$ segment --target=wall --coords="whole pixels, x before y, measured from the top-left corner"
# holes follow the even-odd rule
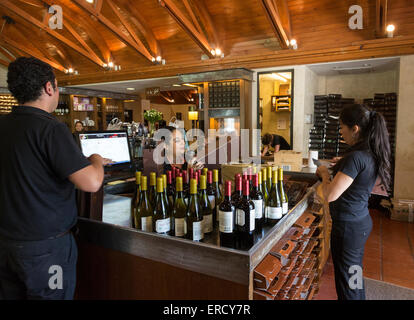
[[[7,72],[8,70],[6,66],[0,65],[0,87],[8,88],[7,81]]]
[[[397,112],[396,143],[396,164],[395,177],[394,198],[399,199],[414,199],[414,112],[414,62],[414,55],[401,57],[400,63],[399,80],[399,100]]]
[[[398,87],[398,74],[397,70],[391,70],[391,71],[368,73],[346,75],[324,76],[319,76],[319,92],[322,94],[342,94],[344,98],[355,98],[357,102],[362,103],[362,100],[366,98],[373,98],[375,93],[383,93],[396,92]]]

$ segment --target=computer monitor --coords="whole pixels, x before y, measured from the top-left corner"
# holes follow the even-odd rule
[[[87,132],[79,134],[79,140],[83,154],[87,157],[91,156],[93,154],[98,154],[105,158],[112,160],[111,167],[123,167],[131,165],[131,158],[127,132],[122,130],[116,130],[114,131],[105,131]]]

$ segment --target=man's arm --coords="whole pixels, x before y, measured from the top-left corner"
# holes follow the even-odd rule
[[[280,144],[276,144],[278,145],[275,145],[274,149],[276,150],[274,151],[275,153],[279,152],[280,148]]]
[[[92,164],[70,175],[68,178],[77,188],[85,192],[97,192],[101,187],[103,182],[104,176],[104,171],[103,166],[106,164],[107,160],[102,158],[100,155],[94,154],[88,158],[91,163]]]
[[[262,156],[265,156],[268,150],[269,150],[269,146],[267,145],[265,145],[262,152]]]

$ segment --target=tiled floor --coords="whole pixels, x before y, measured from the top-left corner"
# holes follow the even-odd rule
[[[365,249],[364,262],[363,260],[364,277],[382,281],[414,289],[414,224],[402,222],[394,221],[388,218],[382,213],[372,209],[371,214],[373,222],[373,229],[367,242]],[[336,300],[337,297],[335,289],[333,263],[330,257],[324,269],[318,294],[313,298],[316,300]]]

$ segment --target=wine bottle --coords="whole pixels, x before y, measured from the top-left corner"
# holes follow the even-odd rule
[[[273,185],[272,180],[273,174],[273,170],[272,166],[268,166],[267,169],[267,189],[270,194],[270,191]]]
[[[174,206],[175,194],[175,189],[173,183],[173,178],[172,171],[167,171],[167,193],[168,201],[172,208]]]
[[[272,183],[272,187],[270,193],[266,206],[266,222],[270,224],[276,224],[282,217],[283,213],[282,204],[279,193],[277,183],[277,171],[273,171]]]
[[[189,204],[187,210],[187,216],[186,221],[187,233],[186,237],[191,240],[196,241],[200,241],[204,239],[203,227],[202,223],[203,219],[202,213],[197,194],[197,183],[196,179],[190,179],[190,195]]]
[[[266,168],[264,168],[261,170],[262,174],[262,187],[265,203],[266,203],[269,196],[269,191],[267,187],[267,172]]]
[[[163,192],[165,201],[167,205],[167,210],[169,215],[171,215],[173,208],[173,203],[170,202],[167,193],[167,178],[166,174],[162,174],[161,176],[163,179]]]
[[[212,232],[213,230],[213,211],[210,202],[208,198],[206,186],[206,176],[201,174],[200,179],[200,199],[199,197],[200,205],[203,217],[203,228],[204,234],[208,234]]]
[[[142,175],[141,180],[141,195],[139,205],[137,209],[136,220],[138,225],[137,229],[144,231],[151,232],[153,231],[152,221],[153,215],[153,208],[149,200],[147,184],[147,177]]]
[[[219,223],[220,245],[232,248],[235,248],[235,220],[236,222],[235,209],[231,197],[232,185],[231,181],[226,181],[224,191],[224,197],[218,208]]]
[[[235,190],[232,195],[232,201],[234,206],[237,207],[237,204],[240,200],[242,196],[242,179],[240,174],[236,174],[235,177]]]
[[[256,229],[258,232],[262,230],[262,228],[264,221],[264,197],[262,192],[261,191],[261,171],[257,174],[253,175],[253,184],[251,196],[251,200],[253,201],[255,209],[255,223]]]
[[[183,181],[183,190],[184,200],[186,204],[187,205],[188,205],[189,193],[188,173],[185,169],[182,173]]]
[[[135,181],[136,183],[133,197],[131,201],[131,227],[134,228],[138,228],[138,227],[135,222],[136,211],[138,207],[140,199],[141,179],[141,173],[140,171],[136,171],[135,176]]]
[[[208,168],[203,168],[202,171],[202,175],[206,175],[207,177],[208,173]]]
[[[284,190],[283,179],[283,168],[278,168],[278,188],[280,196],[282,203],[282,209],[283,215],[286,215],[288,212],[289,211],[288,206],[288,202],[287,195]]]
[[[152,204],[154,204],[156,199],[157,194],[156,189],[156,174],[155,172],[151,172],[150,175],[150,184],[149,195],[149,199]]]
[[[183,192],[183,182],[182,177],[176,177],[176,197],[174,203],[173,215],[174,235],[177,237],[185,237],[187,232],[186,228],[186,224],[185,222],[187,210],[187,206],[184,201]]]
[[[219,221],[219,209],[218,209],[220,205],[223,200],[223,194],[220,189],[219,184],[219,173],[218,169],[214,169],[213,172],[213,186],[215,197],[214,210],[213,214],[215,215],[215,220],[217,224]]]
[[[155,205],[153,221],[153,228],[156,233],[170,235],[171,231],[171,225],[170,216],[168,213],[167,203],[165,201],[164,189],[163,184],[163,177],[158,177],[156,187],[157,194],[155,202]]]
[[[213,173],[212,171],[208,171],[207,174],[207,195],[211,205],[213,213],[213,224],[215,224],[217,220],[216,215],[215,192],[215,188],[213,184]]]
[[[250,199],[249,193],[250,191],[250,187],[249,180],[243,180],[243,195],[241,199],[236,206],[236,228],[241,249],[247,249],[251,247],[254,243],[255,219],[255,208],[254,204]]]

